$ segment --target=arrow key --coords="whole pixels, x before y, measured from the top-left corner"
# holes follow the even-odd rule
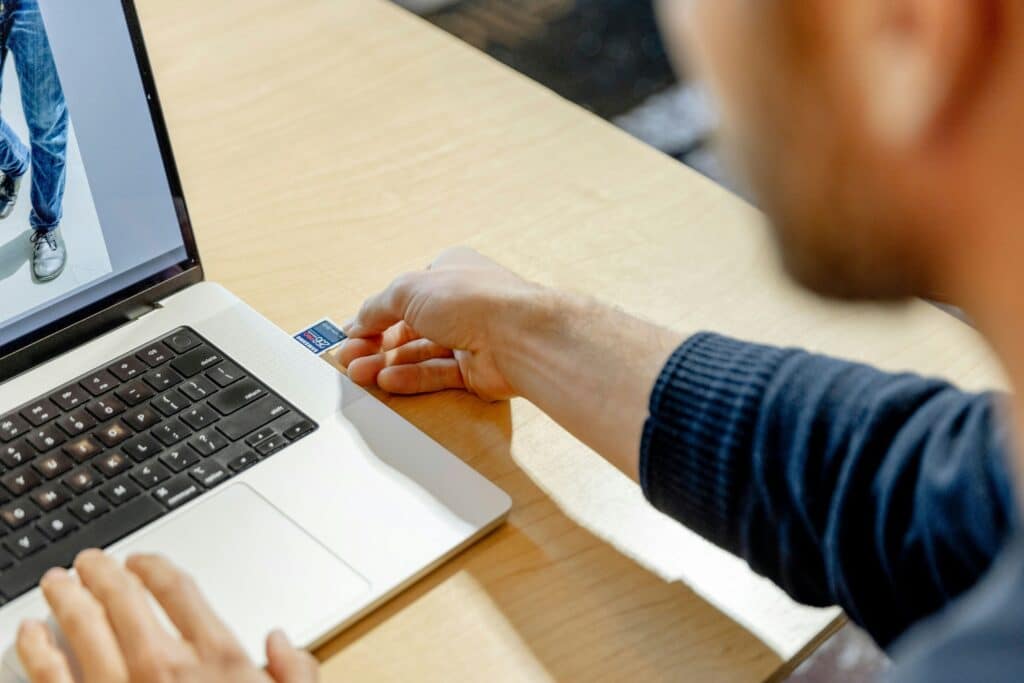
[[[22,559],[42,549],[46,542],[43,536],[38,532],[31,528],[27,528],[14,534],[7,539],[5,543],[6,546],[17,558]]]

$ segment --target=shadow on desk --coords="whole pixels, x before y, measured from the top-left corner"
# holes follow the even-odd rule
[[[319,650],[326,680],[454,680],[455,671],[464,672],[467,657],[480,669],[478,680],[684,680],[720,682],[762,680],[777,672],[784,662],[772,650],[682,584],[663,581],[567,517],[516,463],[511,453],[512,419],[509,403],[486,404],[460,391],[416,399],[380,396],[389,405],[510,494],[514,502],[507,524],[417,583]],[[390,653],[385,662],[379,652]]]

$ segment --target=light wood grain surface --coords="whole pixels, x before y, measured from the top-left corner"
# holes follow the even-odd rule
[[[795,344],[895,368],[941,374],[973,387],[1001,384],[1000,373],[972,330],[924,304],[894,308],[827,305],[795,290],[779,273],[759,215],[726,192],[416,19],[379,0],[139,0],[140,11],[207,272],[289,332],[325,315],[342,320],[397,273],[424,266],[443,247],[466,243],[536,280],[584,291],[680,331],[712,329],[762,341]],[[487,406],[463,394],[384,400],[510,493],[515,502],[509,523],[319,651],[325,681],[608,680],[759,681],[776,675],[835,621],[836,613],[798,609],[769,586],[647,508],[635,488],[525,401]]]

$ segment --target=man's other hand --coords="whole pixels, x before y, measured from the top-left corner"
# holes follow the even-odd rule
[[[316,660],[306,652],[294,649],[279,631],[267,638],[267,670],[256,668],[224,623],[217,617],[189,577],[161,557],[141,556],[131,557],[124,566],[98,550],[82,552],[75,563],[77,578],[62,569],[51,570],[41,581],[41,587],[79,669],[78,680],[88,683],[213,683],[313,683],[319,678]],[[72,683],[74,679],[68,658],[57,646],[49,627],[41,622],[25,622],[17,633],[17,655],[32,683]],[[148,601],[152,595],[182,636],[172,635],[160,624]]]
[[[487,400],[504,400],[522,392],[506,368],[506,355],[513,352],[522,331],[533,325],[542,324],[548,290],[528,282],[472,250],[461,248],[445,251],[427,270],[403,275],[382,292],[370,298],[344,330],[350,338],[341,348],[339,359],[353,381],[363,385],[375,385],[394,394],[414,394],[464,388]]]

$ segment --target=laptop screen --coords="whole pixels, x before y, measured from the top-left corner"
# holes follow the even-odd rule
[[[0,78],[0,357],[44,333],[74,322],[99,305],[109,305],[194,265],[196,257],[181,195],[145,62],[140,63],[137,50],[140,45],[131,2],[116,0],[3,0],[0,12],[0,53],[4,57]]]

